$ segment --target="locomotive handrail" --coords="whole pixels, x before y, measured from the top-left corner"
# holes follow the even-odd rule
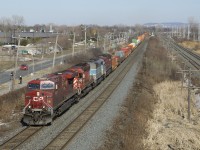
[[[23,112],[25,115],[25,110],[29,105],[31,101],[31,99],[29,99],[29,101],[27,105],[23,108]]]

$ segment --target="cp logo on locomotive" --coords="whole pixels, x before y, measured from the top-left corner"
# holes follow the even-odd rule
[[[43,97],[33,97],[33,101],[42,101],[43,99]]]

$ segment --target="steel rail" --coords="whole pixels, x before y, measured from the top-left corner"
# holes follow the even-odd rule
[[[6,150],[17,149],[27,141],[31,139],[30,138],[40,131],[43,127],[39,126],[41,127],[28,127],[23,130],[8,140],[2,144],[0,145],[0,149],[2,150]]]

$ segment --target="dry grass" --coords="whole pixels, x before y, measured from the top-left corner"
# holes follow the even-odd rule
[[[178,44],[182,45],[184,47],[191,49],[198,53],[200,53],[200,42],[194,41],[184,41]]]
[[[3,122],[7,122],[14,121],[13,119],[13,115],[14,113],[18,113],[21,112],[21,111],[23,107],[25,89],[23,88],[18,90],[17,90],[4,95],[0,97],[0,120],[3,120]]]
[[[191,123],[188,122],[187,117],[187,92],[185,89],[181,94],[180,82],[172,82],[166,81],[156,85],[155,84],[154,89],[160,101],[156,105],[153,115],[153,119],[150,119],[147,124],[148,124],[148,128],[146,130],[149,134],[147,139],[144,140],[144,143],[147,149],[155,150],[160,149],[164,150],[167,149],[200,149],[200,129],[199,125],[200,121],[198,116],[199,112],[196,110],[194,99],[194,94],[192,97],[191,114],[192,118]]]

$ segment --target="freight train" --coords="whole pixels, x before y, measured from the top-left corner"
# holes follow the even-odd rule
[[[96,58],[92,59],[87,62],[80,63],[73,66],[65,70],[47,75],[41,78],[30,81],[27,85],[27,89],[25,95],[25,106],[23,110],[23,115],[22,122],[28,125],[46,125],[51,124],[55,117],[60,115],[68,109],[75,103],[76,103],[84,96],[88,93],[99,84],[114,70],[121,64],[136,47],[141,42],[144,40],[145,34],[139,36],[137,40],[129,45],[118,50],[113,51],[109,54],[102,54]]]

